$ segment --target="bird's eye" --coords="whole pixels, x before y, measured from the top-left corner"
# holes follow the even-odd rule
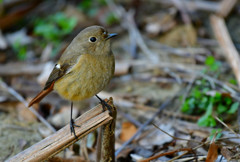
[[[90,37],[89,41],[90,39],[90,42],[95,42],[97,40],[96,37]]]

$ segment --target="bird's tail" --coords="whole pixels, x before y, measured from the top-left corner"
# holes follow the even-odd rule
[[[36,97],[31,100],[28,106],[29,107],[30,107],[34,104],[39,102],[47,95],[52,91],[54,86],[54,81],[49,88],[45,89],[42,90]]]

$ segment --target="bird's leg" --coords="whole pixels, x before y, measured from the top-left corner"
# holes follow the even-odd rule
[[[111,109],[113,108],[108,104],[108,103],[103,100],[97,95],[95,95],[100,101],[101,106],[102,104],[103,110],[104,112],[106,107],[109,111],[111,115],[112,111]]]
[[[73,132],[75,139],[78,139],[76,135],[74,127],[81,127],[77,125],[74,123],[73,117],[72,119],[73,107],[73,102],[71,102],[71,116],[70,114],[71,117],[70,122],[70,126],[71,136]]]

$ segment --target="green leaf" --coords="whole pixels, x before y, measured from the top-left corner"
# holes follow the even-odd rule
[[[216,59],[212,56],[208,56],[205,61],[205,64],[208,66],[210,66],[214,64],[215,60]]]
[[[89,10],[92,6],[92,1],[88,0],[82,0],[80,4],[79,3],[79,8],[83,10],[84,11],[85,11]]]
[[[111,13],[107,15],[106,22],[108,25],[111,25],[119,22],[119,19],[113,14],[115,13]]]
[[[239,106],[239,102],[236,102],[232,104],[228,112],[228,114],[233,114],[237,111]]]
[[[198,99],[202,97],[202,94],[200,90],[196,89],[194,89],[193,92],[194,97]]]
[[[206,115],[208,116],[212,115],[213,103],[213,97],[211,97],[210,100],[209,104],[206,111]]]
[[[53,25],[55,24],[41,24],[39,25],[34,28],[34,32],[36,35],[41,36],[48,40],[53,41],[57,39],[58,39],[59,30],[56,28],[57,27]]]
[[[215,103],[220,102],[222,101],[222,97],[221,93],[217,92],[216,91],[213,102]]]
[[[210,138],[210,140],[212,140],[216,133],[218,134],[216,135],[216,140],[218,140],[222,136],[222,129],[219,128],[218,129],[214,129],[212,130],[209,138]],[[218,132],[218,133],[217,132]]]
[[[205,64],[209,67],[211,71],[217,71],[220,67],[221,66],[221,62],[217,61],[214,60],[216,59],[212,56],[208,56],[205,61]]]
[[[233,104],[232,103],[232,99],[229,97],[225,97],[224,100],[226,104],[227,105]]]
[[[230,83],[234,85],[237,85],[237,80],[235,79],[230,79],[229,82]]]
[[[205,97],[201,98],[200,103],[199,102],[198,107],[204,110],[205,109],[206,109],[209,98],[207,96],[203,96]]]
[[[21,45],[20,42],[21,41],[17,41],[15,42],[14,42],[13,46],[13,50],[16,52],[17,56],[18,59],[21,60],[25,60],[26,58],[27,49],[26,46]]]
[[[205,115],[204,115],[198,120],[198,124],[199,126],[208,127],[208,126],[212,127],[216,126],[216,122],[214,118],[210,115],[211,116]]]
[[[184,102],[181,108],[181,111],[185,113],[188,113],[190,109],[188,103],[186,102]]]
[[[68,17],[63,13],[60,12],[56,13],[56,14],[52,16],[52,20],[58,24],[60,28],[64,31],[64,34],[67,34],[72,31],[74,27],[75,27],[77,23],[77,19],[73,17]]]
[[[221,104],[220,103],[217,107],[217,113],[219,114],[223,113],[227,111],[227,107]]]

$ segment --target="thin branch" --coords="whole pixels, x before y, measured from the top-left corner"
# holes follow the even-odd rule
[[[12,88],[9,86],[4,82],[0,79],[0,86],[2,86],[4,88],[11,94],[19,101],[23,103],[26,107],[27,109],[28,107],[28,102],[17,92]],[[53,132],[56,132],[55,128],[46,120],[32,107],[29,108],[29,109],[32,113],[36,115],[39,120]]]
[[[237,0],[222,0],[222,2],[220,4],[219,9],[217,13],[222,16],[225,17],[229,16],[228,15],[231,11],[237,2]]]
[[[213,117],[224,126],[233,133],[237,136],[240,137],[235,131],[228,126],[216,116]]]
[[[135,22],[134,17],[135,12],[132,10],[131,10],[127,12],[123,7],[119,6],[118,6],[111,0],[106,0],[107,3],[110,9],[112,10],[116,17],[117,17],[122,20],[121,23],[122,27],[126,29],[128,32],[131,40],[135,40],[138,46],[152,63],[157,63],[161,60],[160,59],[157,54],[151,51],[146,44],[140,32],[137,27]]]
[[[218,16],[212,15],[211,18],[211,24],[216,37],[220,45],[224,51],[226,55],[225,55],[228,61],[232,68],[238,83],[239,88],[240,86],[240,59],[239,54],[236,49],[232,41],[224,21],[224,19]]]
[[[163,156],[171,155],[175,153],[183,151],[192,152],[192,149],[190,148],[182,148],[175,150],[171,151],[158,154],[143,160],[138,161],[141,162],[150,162],[148,161],[153,160]]]
[[[115,152],[115,156],[116,156],[129,144],[139,135],[140,135],[147,125],[149,125],[155,118],[156,117],[161,113],[164,108],[172,102],[175,97],[176,96],[174,96],[163,103],[155,114],[143,124],[133,136],[127,141]]]
[[[186,152],[185,152],[182,154],[173,158],[174,159],[172,159],[167,162],[172,162],[177,159],[178,159],[183,156],[189,153],[188,152],[187,150]],[[211,143],[209,142],[211,141],[207,141],[193,148],[192,151],[196,150],[204,145]]]
[[[155,124],[153,122],[152,124],[153,126],[158,129],[172,138],[176,140],[182,140],[191,142],[202,143],[202,142],[194,140],[191,140],[180,138],[173,136],[165,131],[163,130]]]

